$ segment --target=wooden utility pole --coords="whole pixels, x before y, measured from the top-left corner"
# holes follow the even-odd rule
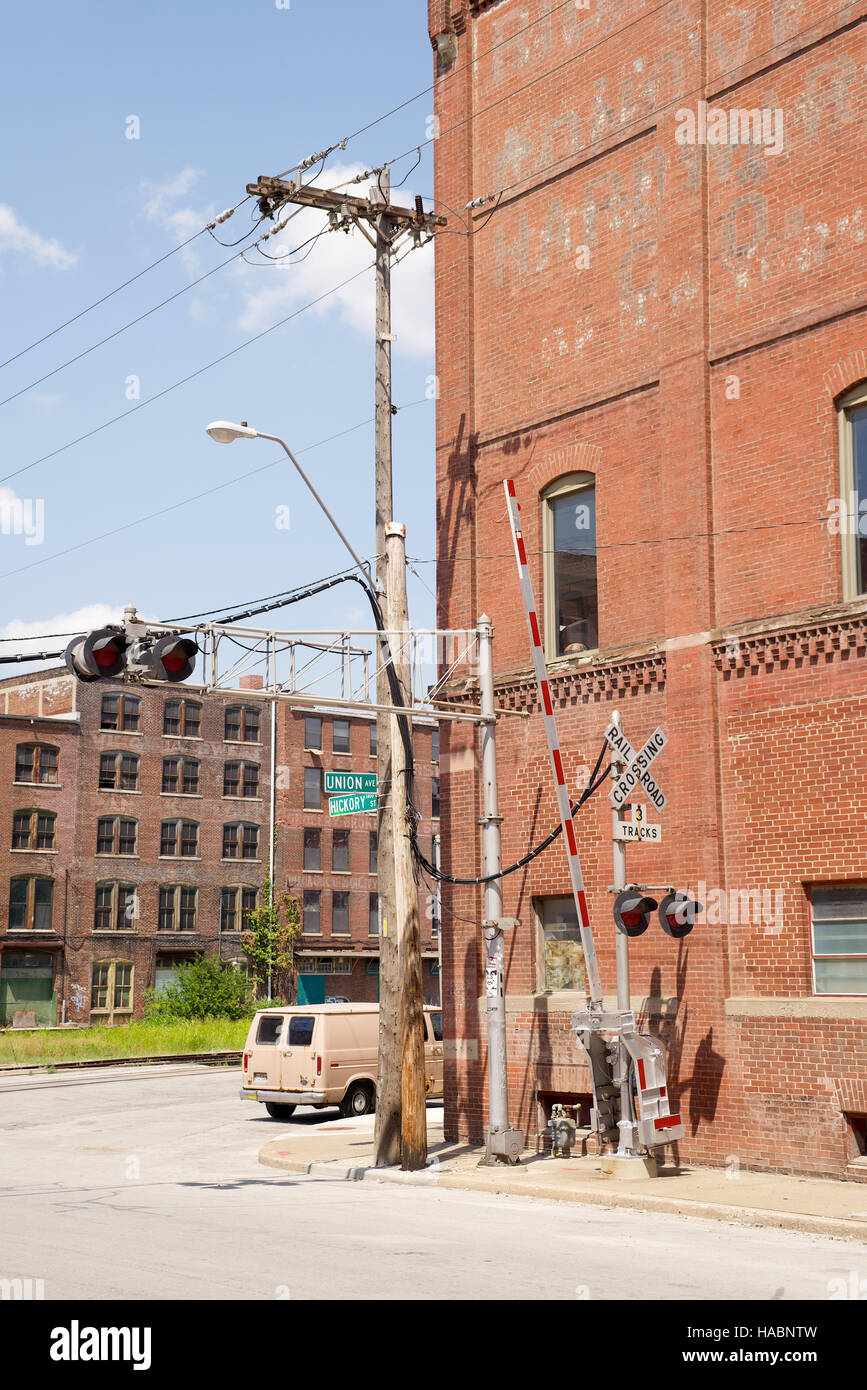
[[[401,1040],[401,1165],[404,1170],[420,1170],[426,1166],[427,1146],[422,977],[417,887],[410,838],[410,805],[413,799],[412,736],[411,714],[404,717],[390,714],[393,799],[391,805],[394,866],[395,913],[402,1017]],[[386,526],[388,620],[395,669],[401,688],[403,705],[411,706],[410,663],[406,642],[409,631],[406,585],[405,526],[393,521]]]
[[[390,715],[377,712],[378,846],[377,870],[380,911],[379,1052],[374,1144],[376,1166],[394,1166],[401,1158],[401,1074],[402,1028],[398,940],[395,907],[392,808],[393,771]],[[384,212],[376,224],[375,462],[376,554],[377,589],[388,628],[386,525],[391,521],[393,508],[392,463],[391,312],[391,244],[395,228]],[[377,678],[376,698],[379,705],[392,704],[387,670],[381,668]],[[390,186],[388,169],[383,171],[378,185],[387,204]]]
[[[377,713],[378,839],[378,887],[380,906],[380,1010],[379,1061],[375,1126],[375,1161],[378,1166],[394,1165],[401,1159],[402,1105],[409,1104],[412,1128],[408,1157],[413,1166],[424,1166],[426,1145],[423,1082],[423,1023],[421,1008],[421,965],[418,947],[417,890],[409,858],[404,903],[415,902],[415,909],[395,905],[395,856],[412,854],[404,832],[405,776],[397,785],[393,769],[395,716]],[[412,209],[391,204],[388,167],[378,170],[368,198],[297,181],[261,176],[246,191],[257,200],[261,215],[272,218],[288,203],[327,211],[332,229],[357,227],[375,249],[376,282],[375,425],[376,578],[379,600],[388,621],[385,527],[392,519],[391,264],[395,243],[406,234],[418,245],[446,223],[446,218],[425,212],[420,196]],[[407,1036],[402,998],[405,984],[399,950],[401,923],[412,922],[414,910],[416,954],[409,953],[407,969],[417,970],[418,1018],[414,1003]],[[402,1100],[402,1072],[407,1064],[403,1046],[408,1035],[414,1040],[417,1032],[421,1042],[421,1130],[415,1100]],[[384,668],[377,676],[377,704],[393,704],[387,672]],[[406,617],[405,555],[400,564],[404,621]],[[413,1079],[406,1095],[416,1097],[417,1083]],[[395,817],[400,819],[401,833],[394,839]]]

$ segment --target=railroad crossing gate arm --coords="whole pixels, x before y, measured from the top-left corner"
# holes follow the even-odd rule
[[[522,596],[530,639],[534,666],[559,809],[586,968],[588,991],[593,1009],[600,1010],[602,1006],[602,989],[587,905],[569,797],[567,790],[542,646],[540,629],[520,522],[520,507],[517,501],[514,482],[508,478],[504,484]]]

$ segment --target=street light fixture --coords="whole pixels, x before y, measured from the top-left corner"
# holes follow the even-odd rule
[[[352,557],[355,564],[365,577],[369,590],[374,593],[374,584],[369,565],[362,561],[300,465],[297,459],[283,439],[278,436],[258,431],[250,427],[244,421],[240,424],[219,420],[212,423],[206,427],[206,432],[216,443],[229,444],[238,439],[250,439],[261,438],[277,443],[282,447],[302,479],[312,494]]]

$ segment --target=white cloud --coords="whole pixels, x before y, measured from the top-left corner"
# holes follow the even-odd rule
[[[15,653],[37,653],[42,650],[58,650],[66,645],[70,638],[65,637],[43,640],[46,634],[82,634],[109,624],[122,621],[122,608],[104,603],[96,603],[71,611],[33,620],[13,619],[0,628],[0,637],[20,640],[5,642],[0,647],[0,655],[11,655]]]
[[[373,263],[374,249],[356,229],[347,235],[341,231],[327,233],[311,248],[304,247],[296,258],[258,268],[256,252],[248,253],[250,264],[241,261],[233,272],[245,300],[238,324],[247,333],[259,332],[303,304],[315,299]],[[412,251],[393,273],[393,331],[397,336],[395,352],[428,358],[433,353],[434,335],[433,261],[432,246]],[[374,329],[375,293],[373,270],[369,270],[309,311],[320,317],[336,316],[370,340]],[[286,229],[263,244],[262,249],[271,256],[284,254],[303,244],[327,224],[325,213],[306,209],[293,216]],[[333,188],[363,171],[362,164],[330,167],[316,182]],[[401,202],[412,204],[412,192],[400,189]],[[366,194],[366,184],[346,190]]]
[[[166,230],[178,243],[198,233],[215,215],[214,203],[199,207],[188,205],[174,206],[179,199],[186,198],[201,177],[203,171],[192,166],[187,166],[161,185],[143,181],[142,188],[147,198],[144,207],[145,216]],[[194,248],[195,243],[181,254],[189,266],[194,267],[199,264]]]
[[[12,208],[6,204],[0,204],[0,254],[5,250],[16,251],[41,265],[46,265],[53,269],[64,270],[72,268],[77,262],[77,256],[66,249],[59,240],[44,237],[22,223]]]

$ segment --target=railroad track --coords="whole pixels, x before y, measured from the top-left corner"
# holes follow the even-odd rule
[[[135,1066],[174,1063],[197,1063],[207,1065],[230,1065],[241,1064],[242,1049],[178,1054],[153,1055],[124,1058],[88,1059],[53,1062],[32,1061],[28,1063],[0,1064],[0,1074],[19,1074],[33,1072],[47,1073],[90,1068]]]

